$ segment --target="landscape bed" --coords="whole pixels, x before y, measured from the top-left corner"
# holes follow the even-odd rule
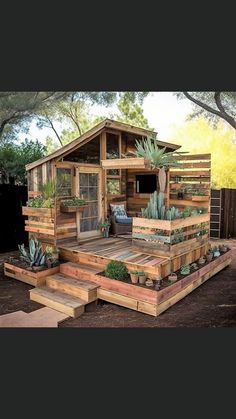
[[[4,272],[5,276],[11,277],[13,278],[34,286],[39,286],[44,284],[45,282],[45,278],[50,275],[52,275],[59,272],[60,268],[59,265],[51,268],[44,267],[43,269],[39,270],[32,270],[26,267],[23,262],[15,260],[16,261],[6,262],[4,264]]]
[[[215,258],[210,262],[206,262],[203,266],[186,276],[180,275],[178,280],[174,283],[170,284],[167,283],[167,278],[163,278],[163,285],[160,290],[155,290],[154,287],[147,287],[109,278],[101,275],[102,272],[97,274],[87,271],[75,264],[67,263],[61,264],[61,272],[76,278],[80,277],[86,280],[97,283],[100,287],[97,291],[98,298],[102,300],[106,301],[148,314],[153,316],[157,316],[187,295],[200,285],[230,264],[231,260],[231,249]]]

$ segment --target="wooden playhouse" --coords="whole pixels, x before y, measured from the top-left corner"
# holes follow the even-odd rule
[[[209,217],[211,173],[211,154],[194,155],[178,154],[178,159],[182,164],[181,168],[171,168],[166,171],[167,180],[164,195],[165,208],[174,206],[181,211],[189,211],[188,217],[173,219],[150,219],[142,217],[142,208],[146,207],[152,193],[159,188],[158,176],[160,169],[152,170],[150,162],[142,158],[135,157],[131,154],[135,149],[135,141],[144,139],[151,136],[160,148],[178,153],[180,146],[157,140],[156,133],[119,122],[106,119],[74,141],[48,156],[28,165],[28,195],[29,199],[40,194],[41,185],[51,179],[60,181],[61,189],[53,208],[43,208],[23,207],[23,215],[27,216],[25,227],[30,236],[35,236],[46,245],[54,246],[59,249],[61,261],[60,272],[46,277],[44,283],[30,291],[30,298],[72,316],[78,316],[83,312],[86,305],[98,299],[104,300],[148,314],[156,316],[178,301],[229,264],[231,260],[231,250],[226,252],[197,270],[171,284],[167,280],[169,273],[178,271],[184,264],[191,264],[206,254],[209,247]],[[110,206],[112,204],[125,203],[125,207],[133,222],[129,234],[114,237],[104,238],[97,227],[99,220],[103,220],[110,215]],[[159,289],[112,279],[105,277],[103,271],[110,260],[118,260],[123,262],[129,270],[142,270],[153,282],[163,280]],[[71,196],[78,196],[84,198],[87,204],[83,211],[63,212],[62,201]]]

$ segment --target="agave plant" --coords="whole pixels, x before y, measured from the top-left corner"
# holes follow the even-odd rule
[[[136,151],[132,153],[139,157],[143,157],[151,162],[152,169],[155,169],[163,167],[181,167],[181,165],[178,161],[176,155],[175,157],[174,152],[166,152],[166,147],[162,148],[159,148],[155,140],[149,137],[148,138],[140,141],[136,139]]]
[[[23,260],[32,267],[35,266],[41,266],[45,265],[46,259],[46,255],[42,248],[42,247],[41,243],[36,239],[38,238],[31,238],[29,242],[29,249],[25,248],[24,244],[18,246],[20,252],[20,256],[22,260]]]
[[[140,140],[136,140],[136,152],[132,152],[138,157],[144,157],[145,159],[150,161],[151,167],[153,169],[159,169],[159,173],[158,177],[160,189],[160,192],[164,193],[166,185],[166,167],[181,167],[182,165],[178,162],[177,158],[174,154],[174,152],[166,152],[166,147],[162,148],[159,148],[155,140],[149,137],[147,139],[139,141]]]

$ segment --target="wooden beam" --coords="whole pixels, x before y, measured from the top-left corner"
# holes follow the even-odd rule
[[[101,160],[101,164],[103,169],[130,169],[128,168],[137,169],[150,169],[150,162],[149,162],[142,157],[135,157],[133,158],[129,158],[113,159]]]

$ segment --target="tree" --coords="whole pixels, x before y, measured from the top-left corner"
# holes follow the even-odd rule
[[[186,98],[194,104],[193,113],[190,117],[204,116],[212,122],[216,123],[220,118],[224,120],[232,127],[236,130],[236,92],[187,92],[177,93],[177,97],[180,99]]]
[[[136,98],[130,94],[132,92],[125,92],[120,98],[117,104],[117,106],[119,113],[114,114],[114,119],[118,120],[118,121],[134,125],[135,126],[150,129],[147,118],[145,118],[142,107],[140,105],[140,99],[142,104],[142,99],[140,98],[136,103],[137,98]]]
[[[29,124],[35,116],[36,113],[47,105],[48,106],[58,100],[66,97],[69,93],[61,92],[0,92],[0,140],[9,141],[16,138],[16,136],[20,130],[27,132]]]
[[[2,181],[7,182],[11,181],[11,182],[19,184],[27,184],[26,177],[25,165],[30,163],[42,157],[46,154],[46,147],[37,141],[30,141],[26,139],[22,144],[18,145],[12,142],[6,143],[2,143],[0,146],[0,172],[2,176]]]
[[[211,168],[212,186],[218,188],[236,188],[236,173],[235,160],[236,144],[231,143],[234,135],[234,130],[228,126],[221,120],[219,120],[215,128],[209,122],[206,118],[200,117],[196,120],[192,120],[185,123],[182,128],[175,132],[175,137],[168,140],[172,143],[178,144],[182,146],[180,151],[187,151],[191,153],[211,153]]]

